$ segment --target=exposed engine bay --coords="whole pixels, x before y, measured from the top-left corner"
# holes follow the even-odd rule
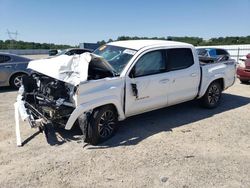
[[[35,73],[30,76],[23,77],[23,88],[21,88],[22,92],[22,101],[25,101],[24,105],[28,112],[27,113],[33,117],[29,117],[31,126],[38,126],[36,121],[41,119],[45,120],[54,124],[65,125],[65,123],[74,109],[75,107],[74,101],[72,97],[75,93],[77,87],[44,75],[37,73]]]
[[[66,123],[76,106],[76,94],[79,82],[101,79],[107,77],[114,77],[115,74],[111,67],[101,58],[91,54],[87,53],[80,56],[66,57],[60,57],[51,59],[47,59],[40,62],[40,60],[34,61],[29,64],[30,69],[33,67],[34,73],[29,76],[24,76],[22,80],[22,86],[19,91],[21,97],[19,100],[25,110],[20,111],[25,113],[23,119],[27,119],[32,127],[39,127],[40,124],[49,123],[65,126]],[[48,67],[53,67],[54,69],[52,73]],[[54,72],[54,77],[48,76]]]

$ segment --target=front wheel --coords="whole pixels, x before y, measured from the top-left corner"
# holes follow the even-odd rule
[[[213,108],[217,107],[220,101],[222,89],[221,90],[221,86],[218,82],[214,82],[210,84],[205,94],[202,98],[201,101],[203,106],[207,108]]]
[[[89,121],[87,141],[88,142],[93,145],[95,145],[104,141],[112,137],[115,132],[118,119],[116,109],[115,111],[114,107],[108,105],[106,106],[100,107],[96,109],[93,111]]]

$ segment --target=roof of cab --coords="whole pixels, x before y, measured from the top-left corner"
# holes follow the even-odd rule
[[[172,41],[162,40],[126,40],[124,41],[117,41],[109,43],[109,45],[117,46],[127,48],[136,50],[140,50],[141,48],[153,46],[176,46],[185,45],[185,46],[189,45],[192,46],[190,44],[186,43]]]

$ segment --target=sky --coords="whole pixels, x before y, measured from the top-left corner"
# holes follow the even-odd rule
[[[250,35],[250,0],[136,0],[90,0],[88,1],[80,0],[0,0],[0,40],[4,40],[8,39],[7,30],[12,31],[18,31],[17,40],[50,43],[77,45],[82,42],[96,42],[102,40],[115,39],[119,36],[125,35],[127,36],[156,37],[179,36],[189,36],[200,37],[207,39],[214,37],[237,36],[245,36]]]

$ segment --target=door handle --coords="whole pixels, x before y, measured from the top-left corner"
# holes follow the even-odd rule
[[[168,80],[170,79],[163,79],[159,81],[160,83],[164,84],[170,81]]]
[[[191,75],[192,77],[196,77],[198,75],[196,73],[192,73]]]
[[[13,67],[9,65],[7,65],[3,67],[7,68],[11,68]]]

